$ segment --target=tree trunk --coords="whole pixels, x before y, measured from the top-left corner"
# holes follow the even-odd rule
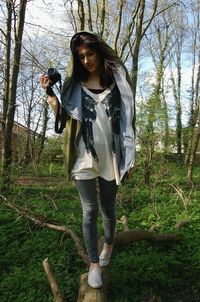
[[[90,31],[93,31],[92,21],[91,12],[91,5],[90,0],[87,0],[88,15],[88,27]]]
[[[182,122],[181,118],[182,114],[181,101],[181,55],[179,51],[177,58],[178,63],[177,68],[177,76],[178,80],[177,87],[178,90],[176,102],[177,120],[176,132],[177,136],[177,158],[179,163],[181,163],[182,159]]]
[[[187,150],[185,158],[185,164],[189,164],[191,157],[193,145],[195,138],[195,127],[198,119],[199,111],[199,95],[200,75],[200,53],[199,51],[198,68],[195,86],[194,83],[194,79],[192,79],[192,86],[191,91],[192,89],[192,94],[190,114],[188,137],[187,136],[188,141]],[[194,59],[194,63],[195,65],[195,61]]]
[[[181,104],[180,95],[181,75],[180,64],[178,64],[177,71],[178,80],[177,87],[176,86],[175,80],[173,75],[171,76],[173,87],[173,93],[176,104],[176,138],[177,156],[177,160],[180,165],[181,160],[182,148],[182,122],[181,118],[182,114]]]
[[[157,9],[158,0],[154,0],[154,4],[152,13],[150,18],[145,28],[143,28],[143,23],[145,8],[146,2],[145,0],[141,0],[140,2],[139,0],[139,10],[137,15],[136,30],[136,36],[134,46],[135,44],[133,52],[131,49],[132,57],[132,68],[131,73],[132,81],[132,85],[134,97],[134,100],[136,96],[136,92],[138,73],[138,66],[139,56],[140,46],[142,39],[150,25],[156,13]]]
[[[23,31],[24,27],[25,15],[27,0],[21,0],[20,3],[18,15],[18,25],[17,29],[15,33],[15,42],[13,64],[9,89],[9,93],[8,98],[5,102],[5,105],[8,106],[6,114],[5,127],[2,150],[3,150],[2,161],[3,189],[7,189],[9,185],[10,177],[10,171],[12,159],[12,145],[11,147],[12,139],[12,130],[14,122],[15,109],[16,103],[16,98],[17,82],[19,70],[20,61],[21,53],[21,47]],[[11,42],[11,36],[7,36],[10,38],[10,44]],[[7,1],[8,4],[11,1]],[[7,57],[9,57],[9,53]]]
[[[129,46],[130,39],[133,33],[133,31],[135,27],[135,21],[137,17],[139,9],[140,9],[140,0],[138,0],[137,2],[136,0],[135,6],[131,14],[130,23],[128,25],[126,32],[126,36],[123,38],[122,43],[120,50],[119,56],[123,59],[124,51],[127,46],[128,44]],[[145,4],[145,2],[146,1],[142,1],[142,3]],[[137,40],[138,36],[136,33],[136,38]],[[144,9],[145,7],[146,6],[144,4],[143,8]]]
[[[12,9],[11,2],[9,1],[6,2],[7,8],[7,20],[6,25],[7,23],[6,30],[6,44],[5,61],[5,65],[4,69],[5,71],[4,90],[3,101],[3,114],[2,133],[3,138],[5,135],[5,123],[7,114],[9,99],[9,92],[10,72],[10,64],[11,58],[10,60],[11,54],[11,35],[12,15]]]
[[[41,162],[40,161],[40,157],[41,159],[42,152],[44,148],[44,144],[46,136],[47,125],[48,121],[48,109],[49,107],[47,102],[45,100],[44,104],[43,113],[43,123],[42,130],[40,136],[40,147],[38,151],[37,159],[37,163]]]
[[[113,48],[115,51],[117,55],[118,53],[118,42],[121,26],[122,18],[123,6],[124,2],[123,0],[119,0],[118,4],[119,8],[119,15],[117,17],[117,26],[116,24],[117,28],[115,38],[113,44]]]
[[[157,33],[156,37],[158,42],[158,52],[156,56],[154,48],[150,44],[150,50],[154,63],[156,67],[156,83],[154,87],[153,93],[147,101],[147,122],[145,134],[144,155],[145,159],[144,170],[144,180],[147,185],[151,184],[150,183],[150,178],[152,171],[152,165],[153,157],[155,149],[156,137],[155,132],[156,132],[155,128],[155,124],[158,119],[156,115],[162,112],[161,103],[161,95],[164,95],[164,88],[162,84],[164,80],[164,65],[168,46],[169,42],[168,28],[167,24],[166,26],[164,34],[164,39],[159,27],[160,26],[155,26],[156,33]],[[165,117],[167,113],[167,108],[165,108]]]
[[[27,124],[27,129],[26,138],[25,147],[24,154],[23,158],[21,158],[20,162],[22,162],[26,164],[30,162],[30,142],[31,138],[30,133],[31,115],[31,109],[30,107],[28,111]]]
[[[105,0],[103,0],[102,3],[101,13],[100,26],[100,33],[101,37],[103,37],[105,25]]]
[[[200,98],[199,100],[199,110],[198,125],[196,131],[196,135],[195,135],[191,150],[191,154],[188,166],[188,179],[191,183],[192,181],[193,173],[193,169],[195,157],[196,153],[200,138]]]
[[[85,28],[85,17],[84,4],[82,0],[78,0],[78,9],[79,25],[79,30],[84,30]]]
[[[162,79],[162,102],[163,108],[164,124],[164,140],[163,138],[164,146],[164,152],[165,154],[168,153],[169,149],[169,121],[168,108],[165,96],[164,87],[164,79]]]

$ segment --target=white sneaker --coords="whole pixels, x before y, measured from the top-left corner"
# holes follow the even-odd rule
[[[100,288],[102,285],[101,273],[101,269],[98,267],[94,267],[96,268],[91,268],[88,273],[88,284],[93,288]]]
[[[109,252],[104,249],[103,249],[99,257],[99,265],[102,267],[108,266],[109,265],[112,252]]]

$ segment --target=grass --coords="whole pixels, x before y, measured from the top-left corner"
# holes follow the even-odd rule
[[[193,191],[186,180],[187,170],[168,163],[161,168],[158,164],[152,177],[150,186],[145,186],[142,179],[141,169],[119,189],[116,203],[117,219],[125,214],[128,218],[130,228],[136,228],[148,230],[153,227],[156,232],[178,234],[181,239],[179,243],[154,245],[147,242],[137,242],[129,247],[115,250],[112,259],[110,281],[108,296],[110,302],[145,302],[151,300],[165,302],[200,302],[200,247],[199,243],[200,221],[200,210],[199,206],[200,192],[198,175],[200,175],[200,168],[196,167],[194,171],[194,186]],[[77,254],[72,240],[58,232],[37,226],[27,219],[22,217],[1,203],[0,210],[0,292],[1,302],[45,302],[52,301],[52,295],[42,265],[43,260],[48,257],[52,265],[63,295],[71,302],[76,300],[79,283],[79,276],[87,270]],[[7,198],[15,204],[29,209],[67,226],[75,231],[83,242],[81,227],[82,220],[81,215],[81,208],[77,192],[73,184],[46,187],[41,182],[41,186],[13,186]],[[33,176],[42,177],[47,176],[44,167],[39,167]],[[57,178],[62,168],[55,165],[51,176]],[[178,230],[174,225],[183,220],[189,222]],[[101,223],[101,218],[99,218],[99,235],[103,234]],[[117,224],[118,230],[122,230],[122,224]],[[177,190],[183,190],[182,198]]]

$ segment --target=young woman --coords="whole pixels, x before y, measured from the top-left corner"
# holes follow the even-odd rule
[[[129,173],[134,164],[135,150],[135,138],[133,126],[135,118],[135,107],[131,88],[126,70],[122,63],[111,48],[95,34],[91,32],[84,31],[75,34],[71,40],[71,49],[73,61],[73,69],[70,77],[65,81],[61,97],[63,107],[61,111],[58,107],[49,77],[45,75],[40,78],[40,83],[49,96],[47,101],[57,113],[57,120],[64,111],[66,118],[64,122],[65,128],[65,161],[67,176],[75,180],[83,210],[83,234],[90,262],[88,277],[88,282],[91,287],[98,288],[102,286],[101,267],[109,264],[112,252],[116,221],[115,210],[115,203],[117,188],[125,174]],[[98,207],[97,194],[97,181],[99,186],[99,193],[105,237],[103,249],[99,257],[97,245],[98,241],[97,226]]]

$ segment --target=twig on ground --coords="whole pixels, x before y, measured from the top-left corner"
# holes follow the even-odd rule
[[[186,220],[182,220],[183,221],[179,221],[177,224],[176,222],[175,228],[178,229],[179,229],[184,226],[188,224],[190,222]]]
[[[128,220],[126,216],[124,214],[118,221],[119,223],[123,224],[124,228],[124,231],[129,231]]]
[[[188,210],[188,206],[190,202],[190,198],[187,197],[181,188],[175,186],[171,184],[170,185],[177,193],[183,203],[184,207],[186,211]]]

